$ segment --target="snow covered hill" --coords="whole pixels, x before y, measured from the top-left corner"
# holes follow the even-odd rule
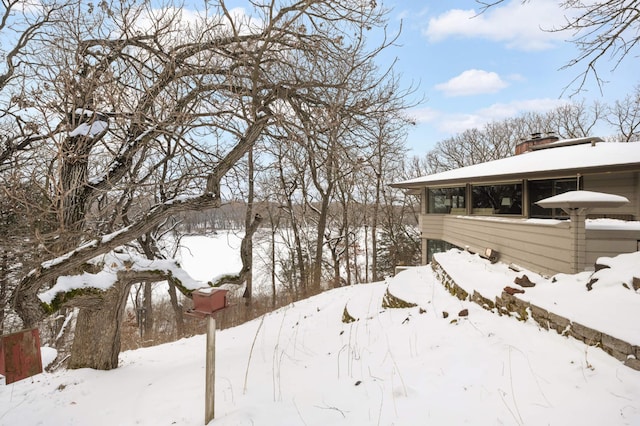
[[[222,425],[500,425],[543,424],[620,425],[640,424],[640,374],[598,349],[538,327],[533,321],[522,322],[486,311],[472,302],[461,301],[450,295],[434,277],[431,267],[416,267],[384,282],[340,288],[293,304],[238,327],[217,332],[217,342],[215,419],[209,424]],[[0,388],[0,425],[201,425],[204,421],[205,336],[198,336],[169,344],[122,353],[120,367],[112,371],[77,370],[43,374]],[[403,309],[383,309],[381,301],[388,288],[419,305]],[[343,323],[345,310],[358,321]],[[628,291],[629,297],[640,298],[636,292]],[[466,308],[469,316],[458,316]]]

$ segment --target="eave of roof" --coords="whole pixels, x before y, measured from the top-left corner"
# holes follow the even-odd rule
[[[640,143],[622,143],[613,142],[605,143],[565,146],[529,152],[519,155],[456,169],[391,184],[392,187],[410,189],[434,186],[445,186],[458,184],[471,183],[505,182],[526,179],[540,179],[602,173],[617,171],[640,171]]]

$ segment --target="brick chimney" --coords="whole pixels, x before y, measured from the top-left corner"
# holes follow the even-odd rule
[[[531,138],[523,141],[516,145],[515,150],[515,154],[518,155],[532,150],[532,147],[540,145],[544,145],[558,141],[560,139],[552,132],[547,132],[544,136],[540,133],[532,133]]]

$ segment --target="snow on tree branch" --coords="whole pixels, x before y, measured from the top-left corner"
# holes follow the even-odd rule
[[[105,291],[129,274],[129,281],[133,282],[138,280],[153,281],[173,280],[180,288],[190,292],[191,291],[208,285],[192,278],[187,272],[182,269],[176,260],[170,259],[163,259],[149,260],[134,254],[110,252],[91,260],[90,263],[102,266],[102,270],[96,273],[85,272],[75,275],[66,275],[58,277],[54,286],[42,293],[38,294],[38,298],[44,303],[52,307],[57,296],[63,293],[71,293],[78,290],[94,290]]]
[[[35,322],[45,314],[38,298],[37,294],[42,286],[58,279],[58,277],[71,274],[87,262],[96,257],[105,254],[114,249],[135,240],[137,237],[146,233],[171,214],[220,206],[220,199],[207,194],[193,197],[183,197],[178,200],[172,200],[154,207],[144,218],[129,226],[113,233],[94,239],[59,257],[43,262],[23,279],[16,290],[16,304],[26,312],[26,323]]]

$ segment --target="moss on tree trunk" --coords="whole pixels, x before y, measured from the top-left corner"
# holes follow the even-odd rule
[[[104,293],[103,303],[95,307],[87,307],[80,309],[77,319],[73,344],[68,368],[91,368],[101,370],[109,370],[117,367],[120,348],[121,327],[126,305],[127,294],[131,285],[119,282]]]

